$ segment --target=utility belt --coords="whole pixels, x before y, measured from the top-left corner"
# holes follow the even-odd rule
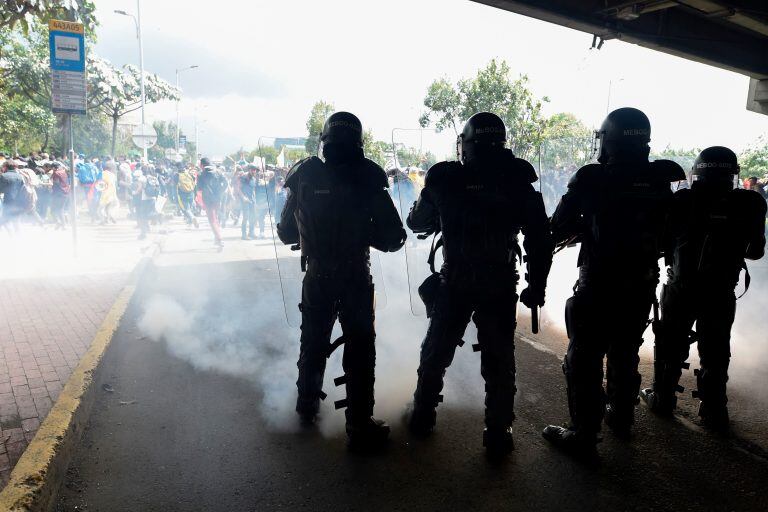
[[[340,259],[323,259],[301,255],[301,262],[302,270],[317,277],[337,278],[341,276],[350,275],[359,275],[361,274],[370,275],[370,260],[368,254],[356,257]]]

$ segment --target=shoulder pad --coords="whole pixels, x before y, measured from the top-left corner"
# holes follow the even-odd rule
[[[389,182],[385,171],[376,163],[366,158],[365,157],[363,166],[372,186],[377,189],[382,188],[389,188]]]
[[[429,169],[425,177],[425,186],[433,187],[439,184],[447,174],[461,169],[461,164],[456,161],[443,161],[435,164]]]
[[[672,160],[661,159],[650,162],[650,164],[654,172],[663,173],[664,180],[670,182],[670,183],[685,180],[686,176],[685,172],[681,166]]]
[[[744,211],[757,215],[765,216],[768,206],[765,199],[757,191],[742,189],[735,189],[731,192],[737,200],[736,204],[741,205],[744,209]]]
[[[524,159],[514,157],[514,162],[517,169],[522,175],[523,180],[527,183],[534,183],[539,179],[534,168],[531,163]]]
[[[600,164],[589,164],[580,168],[571,178],[568,184],[568,189],[578,188],[585,185],[587,186],[602,172],[603,166]]]
[[[317,156],[312,156],[299,161],[290,169],[286,176],[284,187],[291,188],[301,174],[302,174],[325,165]]]

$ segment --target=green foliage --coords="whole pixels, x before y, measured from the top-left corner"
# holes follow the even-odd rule
[[[571,170],[579,168],[589,162],[592,158],[593,140],[592,131],[571,113],[557,113],[550,117],[545,128],[541,145],[541,167],[550,170]]]
[[[326,119],[334,112],[334,108],[333,104],[321,100],[316,102],[313,106],[306,124],[309,136],[305,144],[306,152],[311,155],[317,155],[319,144],[319,138],[323,128]]]
[[[49,110],[41,107],[23,96],[16,96],[12,98],[5,97],[0,90],[0,147],[7,151],[16,151],[23,154],[47,149],[51,131],[55,127],[56,120]]]
[[[250,162],[254,160],[254,158],[259,158],[263,159],[264,163],[271,165],[276,165],[277,159],[278,154],[279,156],[279,150],[271,145],[266,145],[260,147],[255,150],[248,153],[248,161]]]
[[[0,12],[0,30],[5,31],[11,30],[18,26],[24,35],[28,34],[35,22],[47,22],[52,19],[57,19],[82,22],[88,31],[92,31],[97,23],[95,16],[95,3],[88,0],[4,0]]]
[[[741,169],[741,177],[747,177],[755,176],[759,178],[768,176],[768,141],[765,137],[761,137],[738,157]]]
[[[652,152],[650,156],[650,160],[663,159],[672,160],[679,164],[686,172],[690,171],[696,158],[701,151],[699,148],[691,148],[687,149],[683,148],[674,148],[668,145],[665,149],[660,152]]]
[[[157,134],[157,144],[148,150],[148,158],[156,160],[165,158],[165,149],[175,149],[176,145],[176,125],[174,122],[160,121],[154,121],[153,126]],[[186,159],[191,159],[194,155],[194,144],[188,141],[186,145],[187,153]],[[180,135],[184,135],[183,129],[179,131]]]
[[[459,127],[458,124],[467,119],[462,116],[464,98],[456,88],[445,78],[440,78],[432,83],[429,87],[424,101],[424,105],[428,110],[419,117],[419,125],[425,128],[429,126],[433,120],[436,129],[439,133],[450,126],[458,136]]]
[[[478,71],[476,77],[460,80],[454,85],[444,78],[434,81],[428,89],[424,102],[427,111],[423,113],[419,120],[422,127],[428,126],[433,122],[438,131],[451,127],[457,134],[461,125],[475,113],[482,111],[490,111],[500,116],[507,127],[510,147],[518,156],[525,158],[532,156],[537,150],[544,137],[547,121],[541,111],[543,102],[550,101],[545,97],[537,100],[528,87],[528,77],[524,75],[512,80],[510,66],[505,61],[497,62],[494,58],[485,68]]]
[[[86,69],[88,96],[88,114],[84,121],[76,120],[76,125],[95,139],[81,143],[99,149],[98,153],[114,154],[119,144],[117,122],[122,116],[140,107],[140,71],[132,65],[122,69],[116,68],[91,52],[87,54]],[[0,72],[0,92],[12,99],[20,97],[42,109],[50,112],[51,96],[51,82],[49,64],[48,28],[38,22],[30,24],[28,33],[23,37],[19,34],[15,37],[2,37],[3,68]],[[178,90],[154,74],[145,72],[145,94],[147,103],[178,98]],[[111,143],[107,148],[101,147],[103,132],[106,128],[104,114],[110,119],[112,124]],[[54,139],[59,149],[68,147],[66,134],[60,131]],[[35,118],[25,119],[30,126],[35,126]],[[26,113],[34,112],[27,108]],[[86,128],[87,122],[93,125]]]
[[[424,152],[416,148],[408,147],[397,147],[397,162],[402,167],[410,167],[415,166],[424,169],[428,169],[437,162],[437,157],[432,152],[428,151]]]
[[[286,147],[285,153],[285,157],[287,165],[291,165],[297,162],[310,156],[306,150],[298,149],[299,148],[293,149],[287,149]]]
[[[363,141],[363,149],[366,157],[383,167],[386,165],[387,161],[388,153],[391,153],[391,145],[385,142],[375,140],[371,131],[368,130],[364,132]]]

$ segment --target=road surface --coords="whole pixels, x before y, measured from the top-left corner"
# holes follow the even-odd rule
[[[514,452],[504,463],[487,461],[481,444],[482,396],[478,356],[465,345],[449,372],[444,404],[439,408],[437,432],[426,441],[410,438],[399,417],[412,392],[415,366],[424,320],[409,316],[407,302],[394,284],[385,290],[387,307],[378,312],[377,410],[392,424],[392,441],[385,453],[371,457],[347,453],[340,411],[332,411],[332,400],[342,396],[329,381],[338,374],[340,353],[334,354],[329,364],[322,424],[314,430],[299,430],[292,413],[298,331],[286,325],[269,241],[247,242],[229,241],[221,254],[199,232],[170,238],[165,250],[146,276],[103,362],[92,417],[59,493],[58,511],[262,511],[285,510],[335,511],[494,510],[584,511],[651,510],[699,511],[768,510],[768,463],[759,449],[738,440],[715,437],[684,418],[663,421],[639,406],[634,439],[626,443],[605,432],[600,464],[593,466],[575,461],[551,448],[539,434],[546,424],[567,419],[564,385],[560,364],[562,336],[553,330],[549,336],[558,342],[518,340],[518,394]]]

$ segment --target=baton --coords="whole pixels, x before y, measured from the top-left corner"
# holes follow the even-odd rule
[[[539,325],[538,306],[531,307],[531,330],[533,334],[537,334],[539,331]]]

